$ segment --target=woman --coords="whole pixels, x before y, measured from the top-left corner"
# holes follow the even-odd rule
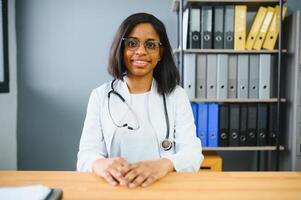
[[[189,100],[183,89],[177,85],[179,78],[178,72],[172,57],[171,48],[165,28],[162,22],[152,15],[144,13],[138,13],[130,16],[123,21],[116,34],[110,52],[108,72],[114,77],[113,81],[104,84],[92,91],[88,105],[87,112],[79,147],[77,167],[78,171],[92,171],[97,175],[104,178],[107,182],[113,185],[126,185],[131,188],[139,186],[147,186],[172,171],[198,171],[203,158],[200,140],[196,137],[193,116]]]

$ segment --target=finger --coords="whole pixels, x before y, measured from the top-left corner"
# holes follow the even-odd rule
[[[107,172],[104,172],[103,176],[102,177],[110,184],[114,186],[118,185],[117,184],[116,180],[113,180],[115,179],[111,176],[112,175]]]
[[[135,163],[136,164],[128,164],[127,166],[123,166],[122,168],[122,172],[124,175],[125,178],[128,174],[130,172],[139,168],[140,166],[139,165]]]
[[[111,176],[116,179],[119,183],[123,181],[124,177],[123,176],[116,168],[112,166],[113,167],[109,167],[107,170],[109,174],[110,173]]]
[[[140,170],[138,169],[140,168],[134,168],[136,169],[132,169],[125,175],[125,179],[127,183],[129,183],[133,182],[133,181],[137,176],[141,174]]]
[[[156,181],[158,179],[153,175],[150,176],[143,182],[141,186],[143,187],[147,187]]]
[[[123,176],[124,176],[132,169],[134,169],[134,167],[129,164],[125,165],[118,167],[118,169]]]
[[[128,185],[129,182],[128,181],[125,177],[126,177],[127,173],[131,171],[133,169],[131,165],[129,163],[128,165],[122,166],[118,166],[117,169],[120,173],[122,175],[122,179],[120,181],[120,185],[123,186]]]
[[[117,157],[113,160],[112,165],[113,166],[123,175],[129,171],[130,170],[130,166],[131,166],[126,160],[120,157]]]
[[[134,179],[132,183],[129,184],[130,189],[131,188],[134,188],[139,186],[149,177],[143,174],[141,174],[139,175]]]

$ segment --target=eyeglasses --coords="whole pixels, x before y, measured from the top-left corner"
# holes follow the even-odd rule
[[[135,51],[140,47],[140,43],[141,43],[138,39],[134,38],[122,38],[123,42],[124,41],[125,48],[131,51]],[[148,40],[144,42],[144,46],[145,50],[149,53],[153,53],[157,51],[162,45],[162,43],[154,40]]]

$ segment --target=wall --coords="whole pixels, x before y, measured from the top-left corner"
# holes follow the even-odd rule
[[[8,6],[9,42],[9,54],[10,86],[10,93],[0,93],[0,170],[6,169],[7,170],[12,170],[17,168],[17,139],[16,134],[17,112],[17,75],[16,59],[16,49],[15,26],[15,0],[8,0]]]
[[[92,89],[111,79],[106,70],[108,53],[113,36],[122,20],[129,15],[136,12],[151,12],[165,23],[170,38],[175,48],[176,36],[176,14],[171,11],[172,0],[133,0],[129,1],[119,0],[104,1],[94,0],[29,0],[25,1],[17,1],[16,6],[17,16],[16,16],[18,52],[18,86],[19,90],[18,105],[18,163],[19,169],[60,170],[75,170],[77,150],[89,95]]]
[[[176,14],[171,11],[172,0],[106,0],[29,0],[25,1],[20,0],[16,2],[16,19],[18,54],[18,163],[19,169],[57,170],[75,170],[76,155],[87,103],[90,91],[102,83],[111,79],[106,71],[108,52],[113,36],[121,21],[130,14],[141,11],[153,13],[165,23],[172,45],[176,47],[177,36],[176,25]],[[2,126],[0,144],[1,156],[6,157],[3,162],[12,163],[16,162],[15,149],[16,138],[15,134],[16,112],[16,90],[6,96],[0,94],[0,110],[4,109],[5,115],[0,114],[0,125],[6,124],[4,129],[5,135],[2,136]],[[256,170],[256,153],[250,152],[223,152],[225,170]],[[298,1],[288,1],[288,7],[293,10],[300,9],[300,0]],[[13,87],[16,70],[11,65],[11,83]],[[7,123],[2,117],[8,114],[13,115],[6,119]],[[14,26],[12,21],[9,26]]]

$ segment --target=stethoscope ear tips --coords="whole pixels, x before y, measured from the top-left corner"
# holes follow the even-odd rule
[[[122,125],[122,127],[126,127],[130,130],[134,130],[134,128],[130,126],[129,127],[127,123],[126,123]]]

